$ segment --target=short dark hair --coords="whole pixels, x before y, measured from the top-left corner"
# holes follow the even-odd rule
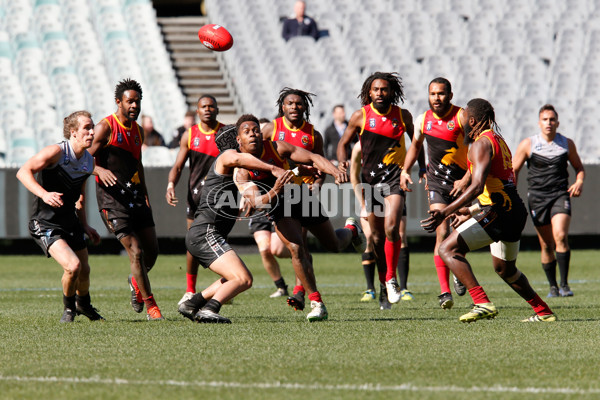
[[[337,109],[335,108],[340,108],[344,109],[346,107],[342,104],[337,104],[333,106],[332,111],[333,112]]]
[[[215,143],[220,153],[230,149],[238,150],[237,135],[237,130],[235,125],[231,124],[229,125],[221,126],[215,137]]]
[[[195,119],[196,117],[196,113],[193,111],[189,110],[188,112],[187,110],[184,117],[193,117]]]
[[[83,116],[91,119],[91,113],[85,110],[81,110],[72,113],[63,119],[63,135],[66,139],[70,139],[71,135],[70,130],[76,130],[79,128],[79,124],[78,117]]]
[[[552,104],[546,104],[542,106],[539,111],[538,116],[541,115],[542,112],[547,111],[551,111],[555,113],[557,120],[558,118],[558,113]]]
[[[441,84],[445,85],[445,92],[446,94],[450,94],[452,91],[452,87],[450,81],[445,78],[441,77],[436,77],[430,82],[428,88],[432,84],[434,83]]]
[[[375,72],[366,79],[362,86],[361,91],[358,97],[360,99],[363,106],[370,104],[372,102],[370,95],[371,86],[374,81],[379,79],[387,81],[389,84],[392,97],[392,104],[397,105],[400,101],[404,102],[403,85],[401,79],[397,73]]]
[[[115,90],[115,100],[121,100],[123,96],[124,92],[131,90],[137,91],[140,97],[140,101],[142,98],[142,89],[140,84],[136,81],[129,78],[127,78],[117,83]]]
[[[237,131],[239,134],[239,130],[241,126],[244,122],[248,122],[248,121],[257,123],[255,124],[260,127],[260,123],[257,117],[251,114],[245,114],[241,116],[240,116],[235,125],[236,129],[236,133]]]
[[[268,118],[262,117],[264,118],[260,118],[259,121],[260,124],[264,123],[268,123],[271,122]]]
[[[218,103],[216,98],[213,96],[209,94],[204,94],[199,97],[197,103],[198,103],[204,98],[208,98],[214,101],[214,105],[218,107]]]

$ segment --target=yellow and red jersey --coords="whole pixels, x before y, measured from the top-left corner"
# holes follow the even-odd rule
[[[306,121],[304,121],[301,127],[297,129],[288,124],[288,123],[284,117],[281,117],[273,120],[274,129],[271,138],[272,141],[284,141],[288,143],[312,152],[314,152],[314,143],[315,141],[314,126]],[[314,176],[302,176],[302,180],[306,183],[311,184],[315,181]]]
[[[491,205],[500,207],[506,211],[510,211],[512,207],[512,197],[517,195],[516,188],[514,182],[514,174],[512,164],[512,155],[506,143],[503,138],[492,130],[486,130],[479,135],[475,141],[484,140],[489,140],[492,147],[492,153],[491,166],[485,182],[484,191],[477,198],[481,205]],[[473,166],[470,159],[468,162],[470,171],[472,172]]]
[[[219,121],[214,129],[205,132],[199,124],[192,126],[188,132],[189,164],[190,170],[189,189],[192,193],[196,204],[199,197],[197,193],[200,189],[202,181],[210,169],[210,167],[219,154],[215,141],[216,134],[223,125]]]

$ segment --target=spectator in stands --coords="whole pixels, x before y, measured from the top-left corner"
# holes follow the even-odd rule
[[[142,147],[143,151],[147,146],[167,146],[162,136],[159,132],[155,130],[153,123],[152,117],[146,115],[142,115],[142,127],[144,131],[144,141]]]
[[[332,111],[333,121],[324,131],[324,148],[325,156],[330,160],[334,160],[337,162],[336,150],[340,138],[343,134],[348,124],[346,117],[344,106],[339,104],[334,106]],[[347,153],[351,153],[351,146],[349,145],[347,149]]]
[[[305,1],[300,0],[295,3],[294,10],[295,17],[291,18],[288,18],[283,21],[282,37],[287,41],[291,38],[297,36],[310,36],[318,41],[319,33],[317,25],[314,19],[304,14],[306,6]]]
[[[196,122],[196,113],[193,111],[187,111],[185,115],[183,125],[179,127],[174,131],[172,135],[172,139],[168,147],[172,149],[174,148],[178,148],[180,144],[180,140],[183,134],[189,130]]]

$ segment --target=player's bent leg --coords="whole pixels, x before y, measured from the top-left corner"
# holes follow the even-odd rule
[[[291,254],[276,232],[271,232],[271,253],[275,256],[279,258],[291,258]]]
[[[158,246],[158,242],[155,227],[148,227],[135,232],[138,238],[142,249],[143,249],[143,257],[142,261],[146,271],[150,271],[155,264],[158,254],[159,249]]]
[[[56,260],[60,264],[63,269],[63,275],[61,279],[63,296],[63,303],[64,307],[63,314],[60,320],[61,323],[68,323],[73,322],[76,315],[76,290],[77,280],[81,266],[81,262],[73,250],[69,246],[65,240],[60,239],[51,244],[48,250],[48,254]]]
[[[262,262],[265,269],[276,286],[277,290],[268,297],[275,298],[289,295],[288,294],[287,286],[281,272],[280,267],[275,257],[271,252],[271,230],[262,230],[254,232],[253,236],[261,256]]]

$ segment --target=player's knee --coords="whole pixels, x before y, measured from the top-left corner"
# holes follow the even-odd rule
[[[566,231],[559,231],[554,234],[554,238],[557,245],[559,244],[563,247],[566,247],[568,243],[567,235]]]
[[[72,260],[71,260],[65,265],[64,270],[67,275],[71,278],[76,280],[79,276],[82,268],[81,263],[78,259],[74,259]]]
[[[401,237],[398,231],[398,227],[394,225],[390,225],[385,227],[385,235],[388,240],[393,242],[397,241],[401,239]]]
[[[302,245],[295,243],[290,243],[287,247],[290,253],[292,258],[301,258],[305,253]]]
[[[239,283],[239,287],[243,290],[247,290],[251,288],[253,283],[253,278],[252,274],[248,271],[246,271],[246,272],[240,275],[238,279]]]

